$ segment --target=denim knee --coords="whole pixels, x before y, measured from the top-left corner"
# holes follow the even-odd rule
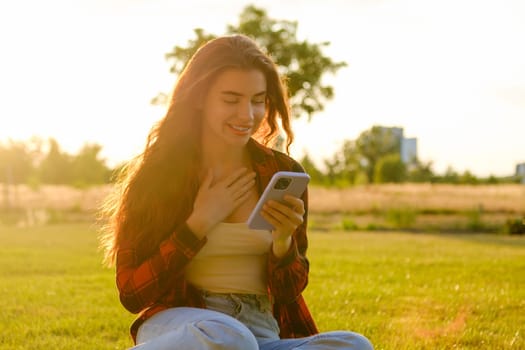
[[[357,333],[353,333],[353,335],[352,342],[354,347],[351,349],[362,350],[374,350],[373,346],[369,339],[362,335]]]
[[[256,338],[246,326],[234,318],[219,312],[203,309],[181,307],[164,310],[155,315],[142,324],[137,335],[137,346],[131,349],[150,350],[167,350],[180,349],[207,350],[211,349],[218,350],[254,350],[258,349]]]
[[[215,320],[214,319],[198,321],[192,325],[195,331],[198,332],[197,338],[202,342],[212,345],[212,349],[237,350],[257,350],[259,347],[256,339],[250,330],[243,325],[241,326],[229,323],[227,324],[223,323],[219,320]]]
[[[335,346],[333,347],[355,350],[374,350],[373,346],[369,339],[362,335],[361,334],[349,331],[331,331],[329,332],[321,333],[314,336],[311,338],[315,339],[314,343],[326,344],[329,348],[328,344]],[[334,344],[338,344],[337,346]]]

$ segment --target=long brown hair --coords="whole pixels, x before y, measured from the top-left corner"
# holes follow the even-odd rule
[[[176,226],[184,222],[191,213],[192,205],[199,186],[198,179],[201,138],[201,107],[210,85],[219,74],[228,68],[257,69],[265,75],[267,85],[266,114],[263,122],[254,137],[265,145],[271,144],[279,132],[279,124],[287,135],[286,151],[294,139],[291,129],[287,91],[274,63],[251,39],[243,35],[233,35],[218,38],[210,41],[201,47],[190,60],[181,74],[175,86],[166,115],[152,128],[148,136],[144,151],[126,165],[120,174],[114,192],[108,198],[101,211],[103,218],[106,222],[101,237],[101,243],[105,253],[105,261],[110,265],[114,264],[118,249],[123,248],[135,248],[141,260],[152,254],[158,247],[159,243],[169,235]]]

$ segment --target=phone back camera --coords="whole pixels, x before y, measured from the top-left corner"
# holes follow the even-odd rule
[[[278,190],[282,190],[287,189],[291,181],[291,178],[280,178],[273,187]]]

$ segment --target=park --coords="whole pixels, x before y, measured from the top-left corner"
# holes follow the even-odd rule
[[[128,349],[134,345],[128,329],[136,316],[122,307],[113,267],[106,266],[100,240],[109,216],[100,208],[154,150],[173,151],[153,171],[132,202],[143,206],[136,223],[154,211],[157,224],[184,219],[177,198],[192,198],[203,183],[204,155],[238,156],[246,143],[232,147],[221,136],[250,137],[295,159],[295,171],[304,169],[310,176],[307,212],[299,205],[292,206],[302,224],[307,218],[309,275],[303,295],[320,331],[349,330],[365,335],[377,350],[492,349],[525,349],[525,145],[523,135],[523,53],[513,45],[525,32],[521,14],[525,7],[513,0],[489,3],[458,1],[452,4],[406,0],[369,2],[307,1],[299,7],[294,2],[266,1],[263,7],[198,0],[188,6],[166,1],[79,2],[71,5],[33,1],[30,9],[39,16],[29,17],[25,2],[1,6],[0,25],[9,36],[4,45],[0,84],[0,287],[0,350],[79,349]],[[188,100],[191,112],[170,114],[177,103],[177,88],[194,56],[205,45],[220,36],[240,33],[252,39],[275,64],[274,85],[264,75],[264,87],[246,95],[228,87],[228,100],[221,99],[220,108],[203,108],[202,98],[213,95],[209,86]],[[215,159],[216,171],[226,177],[256,158],[245,153],[225,170],[220,159]],[[205,114],[221,132],[202,154],[205,125]],[[196,85],[212,86],[231,67],[180,91],[192,91]],[[272,250],[278,245],[281,258],[292,240],[271,238]],[[257,132],[254,113],[272,126],[267,134]],[[141,235],[161,235],[169,229],[137,228]],[[209,196],[212,207],[224,207],[226,196]],[[160,124],[170,116],[171,121],[158,148]],[[305,232],[295,227],[279,234]],[[293,279],[280,290],[293,290]]]
[[[505,190],[502,185],[455,188],[462,195],[447,201],[447,188],[435,188],[425,203],[414,201],[413,191],[425,192],[423,188],[388,185],[384,188],[378,185],[367,188],[340,189],[312,188],[308,257],[311,263],[310,281],[305,293],[306,300],[321,330],[350,329],[366,334],[375,344],[376,349],[519,349],[525,346],[522,326],[525,322],[525,236],[494,232],[475,232],[469,224],[471,204],[485,198],[485,211],[477,219],[478,229],[492,228],[505,223],[497,220],[505,213],[522,212],[524,190],[521,185],[513,185]],[[43,193],[61,193],[62,203],[56,198],[48,201],[47,223],[21,221],[16,225],[0,225],[0,323],[4,331],[0,334],[0,349],[124,349],[132,345],[128,329],[134,317],[120,305],[115,284],[114,269],[103,266],[98,239],[99,227],[94,215],[96,204],[107,192],[107,188],[81,190],[61,187],[41,189]],[[407,221],[401,213],[396,220],[388,220],[388,208],[381,214],[376,203],[392,203],[383,199],[373,204],[375,199],[387,197],[394,192],[398,203],[404,203],[400,213],[415,212],[406,208],[419,204],[422,213],[433,212],[433,226],[428,231],[428,214],[418,214],[415,219]],[[369,227],[366,221],[383,222],[384,228]],[[334,213],[334,202],[347,211]],[[399,228],[400,224],[411,225],[410,229]],[[359,207],[351,198],[360,198]],[[441,198],[441,203],[437,202],[431,198]]]

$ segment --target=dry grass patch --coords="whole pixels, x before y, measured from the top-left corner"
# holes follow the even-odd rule
[[[437,184],[386,184],[380,185],[357,186],[341,189],[310,187],[310,209],[314,212],[365,212],[390,209],[391,208],[412,208],[419,211],[450,212],[466,211],[478,208],[491,212],[520,213],[525,213],[525,185],[459,185]]]
[[[385,184],[381,185],[356,186],[342,189],[327,188],[311,186],[309,190],[310,194],[310,209],[314,212],[366,212],[393,208],[408,207],[418,210],[458,212],[481,207],[486,211],[493,212],[520,213],[525,212],[525,185],[459,185],[437,184]],[[111,185],[79,189],[67,186],[45,185],[36,190],[24,185],[19,185],[10,190],[9,202],[15,207],[66,209],[76,206],[84,210],[94,210],[111,190]],[[0,205],[6,204],[5,191],[0,191]]]
[[[378,185],[357,186],[341,189],[310,186],[311,227],[325,230],[330,229],[357,230],[400,229],[449,232],[454,231],[470,231],[489,232],[504,231],[503,227],[508,219],[515,220],[525,215],[525,185],[475,185],[419,184],[386,184]],[[92,220],[97,209],[111,190],[111,185],[100,186],[82,189],[65,186],[44,185],[36,189],[21,185],[0,192],[0,223],[15,224],[26,226],[42,223]],[[9,203],[11,209],[7,215],[5,209]]]
[[[37,189],[33,189],[25,185],[20,185],[10,188],[8,200],[14,208],[45,208],[61,210],[75,208],[84,211],[91,211],[96,210],[102,201],[111,189],[111,185],[100,186],[83,189],[62,185],[45,185],[41,186]],[[6,192],[2,191],[0,195],[0,202],[3,206],[6,202]]]

